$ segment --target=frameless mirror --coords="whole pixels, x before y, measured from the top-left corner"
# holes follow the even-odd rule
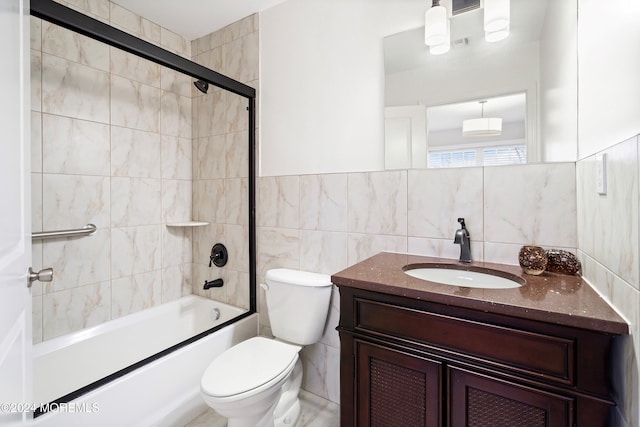
[[[424,26],[384,38],[385,78],[385,169],[472,166],[534,162],[575,161],[577,153],[577,1],[510,0],[510,36],[498,42],[485,41],[482,7],[455,13],[450,17],[451,49],[442,55],[432,55],[424,42]],[[470,132],[463,132],[463,124],[472,125],[471,119],[500,118],[502,126],[499,134],[469,136]],[[452,0],[441,0],[441,4],[452,11]]]

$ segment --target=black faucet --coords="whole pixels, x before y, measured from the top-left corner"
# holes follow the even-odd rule
[[[224,283],[222,278],[218,278],[220,279],[217,279],[210,281],[205,280],[204,284],[203,289],[206,290],[213,287],[222,287]]]
[[[456,230],[454,240],[454,244],[459,244],[461,252],[460,253],[460,262],[470,263],[472,262],[470,246],[470,236],[466,227],[465,223],[464,218],[458,218],[458,222],[462,225],[460,229]]]

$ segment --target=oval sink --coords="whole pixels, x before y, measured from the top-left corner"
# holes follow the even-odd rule
[[[514,275],[500,271],[471,266],[465,267],[453,265],[411,265],[405,266],[404,271],[407,275],[420,279],[441,284],[473,288],[494,289],[503,289],[516,288],[521,286],[525,283],[524,280]]]

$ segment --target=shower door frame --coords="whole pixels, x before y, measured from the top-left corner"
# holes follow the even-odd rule
[[[30,0],[30,11],[31,15],[137,56],[190,76],[197,80],[202,80],[248,99],[248,146],[249,180],[248,184],[249,262],[250,310],[220,325],[210,329],[138,362],[56,400],[57,403],[68,402],[93,389],[97,388],[154,360],[193,342],[230,324],[247,317],[257,312],[256,291],[256,204],[255,163],[256,89],[141,39],[67,7],[52,0]],[[36,411],[35,417],[42,414]]]

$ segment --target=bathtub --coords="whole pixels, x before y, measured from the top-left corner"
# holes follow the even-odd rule
[[[48,411],[30,421],[33,426],[170,426],[181,425],[207,408],[199,394],[199,383],[201,375],[214,357],[233,345],[256,335],[258,328],[257,315],[247,313],[239,320],[227,325],[221,325],[246,311],[235,307],[197,296],[193,295],[35,345],[33,351],[34,403],[50,403],[70,394],[71,399],[60,399],[69,403],[49,404]],[[170,352],[164,351],[215,326],[221,328]],[[145,364],[137,363],[162,351],[166,353]],[[221,317],[214,321],[212,313],[216,308]],[[111,381],[101,380],[112,374]],[[82,388],[93,383],[92,389]]]

